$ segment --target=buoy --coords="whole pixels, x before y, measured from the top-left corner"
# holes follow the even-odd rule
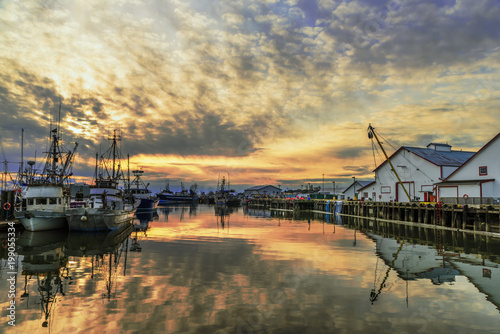
[[[466,194],[464,194],[463,197],[466,201],[467,200],[469,196]]]
[[[87,216],[83,215],[81,218],[81,221],[87,221]]]
[[[7,211],[10,210],[11,206],[12,205],[8,202],[6,202],[5,204],[4,202],[3,209]]]

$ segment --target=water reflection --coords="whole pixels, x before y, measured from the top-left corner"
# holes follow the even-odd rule
[[[68,234],[66,230],[47,231],[33,232],[25,230],[17,240],[17,254],[23,255],[22,266],[22,273],[25,277],[24,282],[24,291],[21,296],[21,300],[26,300],[26,305],[31,306],[29,298],[38,292],[38,299],[35,299],[35,304],[39,304],[43,317],[42,327],[47,327],[50,315],[54,305],[59,295],[64,296],[65,285],[70,284],[70,280],[66,266],[68,261],[67,255],[64,251],[65,242]],[[29,283],[35,280],[36,291],[29,291]]]
[[[181,221],[184,220],[186,215],[188,215],[188,217],[195,216],[197,213],[198,204],[193,202],[194,203],[169,203],[163,204],[158,206],[158,212],[163,216],[165,221],[169,221],[169,215],[172,214],[179,215]]]
[[[440,233],[409,227],[375,223],[367,220],[344,218],[341,226],[332,216],[251,210],[202,205],[190,212],[190,206],[159,207],[157,216],[138,217],[130,231],[122,235],[86,236],[63,235],[44,241],[26,235],[35,254],[55,260],[50,270],[58,273],[60,281],[51,276],[53,304],[48,320],[54,332],[81,331],[89,325],[94,332],[202,333],[229,333],[436,332],[453,331],[459,333],[478,331],[495,333],[500,325],[499,256],[499,240],[453,232]],[[39,316],[30,308],[20,307],[18,330],[37,332]],[[39,293],[37,279],[24,276],[29,297]],[[23,261],[30,258],[26,251]]]
[[[24,285],[20,300],[24,308],[28,310],[40,308],[42,312],[41,327],[51,327],[51,316],[56,308],[57,304],[63,303],[68,293],[69,287],[75,281],[72,275],[79,272],[80,268],[71,267],[71,263],[78,262],[80,266],[85,262],[91,262],[91,272],[90,279],[99,279],[105,281],[106,291],[101,295],[109,301],[114,295],[113,289],[118,274],[117,269],[121,264],[121,259],[126,251],[128,237],[134,229],[132,225],[124,230],[107,232],[75,233],[69,233],[65,230],[44,231],[36,232],[24,231],[17,240],[17,252],[22,258],[21,263],[22,267],[21,274],[24,278]],[[70,300],[75,296],[69,296]],[[127,264],[125,259],[123,265]],[[21,321],[25,318],[21,316]]]

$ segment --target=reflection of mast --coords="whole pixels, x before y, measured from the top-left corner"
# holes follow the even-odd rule
[[[372,290],[371,289],[370,298],[371,304],[373,304],[378,298],[381,293],[383,288],[386,286],[385,283],[387,280],[390,272],[393,267],[395,262],[397,259],[400,252],[401,251],[405,241],[403,240],[395,255],[393,260],[390,265],[387,269],[384,277],[381,283],[377,292],[376,287],[376,275],[377,269],[375,269],[375,273],[374,286]],[[378,265],[378,260],[379,258],[377,256],[377,263]]]
[[[125,251],[124,268],[124,276],[126,272],[126,266],[128,246],[128,234],[127,236],[127,242],[122,242],[118,250],[112,251],[109,254],[107,273],[106,286],[106,294],[103,294],[103,298],[107,298],[109,302],[116,294],[112,292],[114,287],[116,291],[116,283],[118,272],[118,268],[123,251]]]
[[[225,205],[217,205],[216,203],[215,210],[215,214],[217,217],[217,227],[219,227],[219,222],[223,230],[225,228],[225,224],[227,223],[228,231],[229,234],[229,218],[231,211],[230,207],[229,207]]]
[[[45,320],[42,324],[42,327],[47,327],[50,314],[54,305],[55,305],[57,293],[60,291],[63,296],[65,295],[63,292],[63,287],[61,278],[57,275],[51,276],[54,274],[50,271],[47,276],[40,281],[40,276],[37,276],[38,286],[38,290],[41,296],[41,305],[42,311],[45,316]]]

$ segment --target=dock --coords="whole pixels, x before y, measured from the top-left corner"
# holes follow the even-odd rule
[[[334,214],[337,206],[337,214],[349,217],[361,217],[377,221],[436,228],[444,230],[457,230],[475,233],[488,234],[500,237],[500,205],[467,205],[421,202],[400,203],[392,202],[353,201],[281,199],[277,198],[260,198],[251,200],[246,204],[250,207],[258,207],[263,209],[294,212],[309,211],[327,214]],[[341,201],[341,205],[335,203]]]

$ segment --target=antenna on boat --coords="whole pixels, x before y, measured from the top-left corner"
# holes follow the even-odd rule
[[[60,127],[61,116],[62,100],[60,96],[59,111],[58,120],[57,129],[58,129],[61,140],[62,138],[61,134],[60,136],[60,131],[59,131]]]
[[[21,173],[23,173],[24,165],[23,154],[24,138],[24,128],[22,128],[21,135],[21,158],[20,169]]]

